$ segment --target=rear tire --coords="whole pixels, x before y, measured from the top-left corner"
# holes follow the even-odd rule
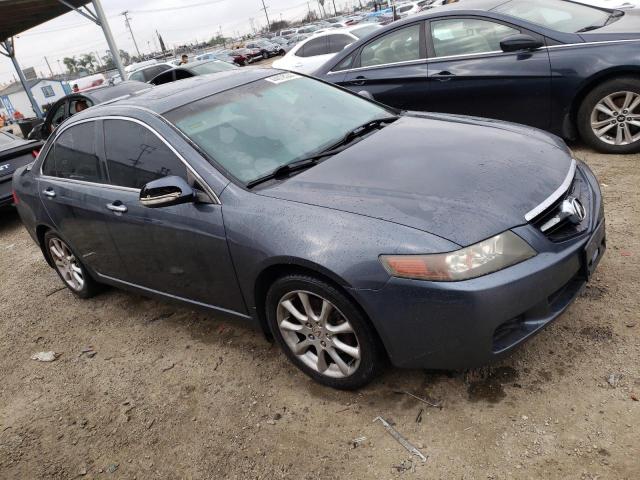
[[[640,79],[629,77],[621,77],[607,81],[596,87],[585,97],[579,109],[577,117],[577,126],[583,140],[590,146],[600,152],[610,154],[630,154],[640,152]]]
[[[322,280],[307,275],[289,275],[275,281],[266,295],[266,315],[269,326],[277,342],[292,363],[310,377],[322,385],[344,390],[353,390],[363,387],[376,377],[382,366],[383,352],[378,338],[366,318],[351,300],[333,286]]]
[[[55,231],[48,231],[44,237],[44,248],[47,255],[56,272],[63,282],[66,287],[75,295],[80,298],[86,299],[95,296],[100,290],[100,285],[94,281],[83,264],[63,239]]]

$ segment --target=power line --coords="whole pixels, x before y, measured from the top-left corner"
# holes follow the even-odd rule
[[[269,32],[271,29],[270,21],[268,15],[267,11],[267,7],[264,2],[264,0],[260,0],[262,1],[263,8],[266,18],[268,29]]]

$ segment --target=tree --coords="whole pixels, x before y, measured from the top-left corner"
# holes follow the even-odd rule
[[[87,54],[83,54],[81,57],[81,61],[83,66],[88,70],[92,72],[95,72],[96,68],[94,67],[96,67],[95,63],[97,63],[95,56],[91,53]]]
[[[222,45],[226,45],[227,41],[228,40],[224,37],[220,35],[216,35],[216,36],[211,38],[208,43],[211,46]]]
[[[283,20],[277,20],[279,21],[272,22],[270,26],[270,31],[273,32],[288,28],[290,25],[289,21]]]
[[[63,63],[64,63],[67,69],[69,74],[73,74],[77,72],[78,64],[78,62],[74,55],[73,57],[66,57],[63,59]]]
[[[316,21],[319,19],[318,15],[315,10],[311,10],[313,11],[309,11],[307,15],[303,18],[302,23],[302,24],[311,23]]]

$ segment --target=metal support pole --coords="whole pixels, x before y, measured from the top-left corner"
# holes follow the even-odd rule
[[[15,49],[13,36],[9,39],[7,39],[1,43],[7,53],[2,52],[2,54],[10,58],[17,73],[21,83],[30,102],[35,114],[37,118],[42,118],[43,115],[32,93],[28,83],[18,62],[15,56]]]
[[[126,80],[126,76],[117,45],[116,44],[114,39],[100,0],[92,0],[96,14],[97,22],[96,22],[102,29],[114,62],[121,76],[122,80]]]

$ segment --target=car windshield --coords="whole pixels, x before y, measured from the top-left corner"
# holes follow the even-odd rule
[[[192,71],[199,75],[202,75],[221,72],[235,69],[236,67],[228,63],[220,61],[213,61],[190,67]]]
[[[360,39],[368,35],[374,31],[378,30],[378,27],[374,25],[368,25],[361,27],[351,30],[350,33]]]
[[[351,131],[375,119],[394,117],[392,112],[362,98],[321,82],[291,73],[283,73],[188,104],[168,113],[164,116],[206,152],[209,156],[234,177],[245,184],[273,172],[281,166],[328,149],[340,142]]]
[[[609,12],[589,6],[560,0],[512,0],[495,8],[497,12],[516,17],[553,30],[566,33],[574,33],[605,26],[611,16]]]

